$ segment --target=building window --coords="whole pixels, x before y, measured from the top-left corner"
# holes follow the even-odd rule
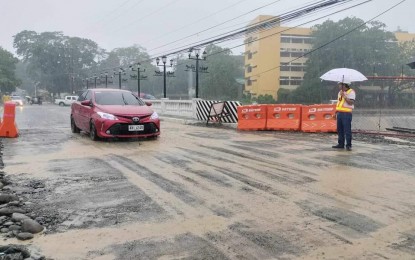
[[[301,66],[291,66],[291,71],[303,71],[303,67]]]
[[[251,86],[252,84],[252,80],[248,79],[246,84],[248,85],[246,86]]]
[[[290,84],[291,85],[301,85],[302,81],[302,78],[300,77],[291,77]]]
[[[299,57],[303,56],[303,52],[291,52],[291,57]]]
[[[289,85],[289,77],[280,77],[280,85]]]
[[[311,38],[305,38],[304,41],[305,44],[313,44],[313,42]]]
[[[303,39],[301,38],[293,38],[292,41],[292,43],[303,43]]]
[[[252,59],[253,54],[250,52],[249,52],[247,56],[248,56],[248,59]]]
[[[290,39],[291,38],[285,37],[281,37],[281,43],[290,43],[291,42]]]
[[[282,57],[290,57],[290,53],[285,51],[283,52],[281,52],[280,55]]]
[[[289,66],[286,64],[281,64],[280,67],[280,71],[290,71],[290,66]]]
[[[247,68],[247,73],[251,73],[252,72],[252,68],[253,67],[249,66]]]

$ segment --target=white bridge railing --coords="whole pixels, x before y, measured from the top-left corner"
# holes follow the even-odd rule
[[[202,99],[182,100],[172,100],[161,98],[163,99],[157,100],[147,100],[145,101],[150,101],[152,103],[152,107],[155,111],[161,115],[172,115],[182,117],[195,118],[193,119],[197,119],[196,112],[197,101]]]

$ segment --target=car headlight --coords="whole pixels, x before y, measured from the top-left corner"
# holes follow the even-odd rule
[[[115,116],[111,114],[102,112],[97,112],[98,115],[102,118],[110,120],[117,120],[119,119]]]
[[[159,117],[157,113],[158,112],[153,112],[153,113],[150,118],[150,119],[154,119],[152,120],[157,119],[159,118]]]

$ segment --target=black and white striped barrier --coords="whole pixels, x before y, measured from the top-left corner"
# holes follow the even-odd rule
[[[198,100],[197,102],[196,111],[197,120],[204,121],[206,121],[210,111],[210,108],[213,103],[222,102],[222,101],[199,100]],[[226,112],[230,114],[231,115],[227,117],[222,119],[225,123],[237,123],[238,121],[237,111],[237,107],[241,105],[239,101],[225,101],[225,108]]]

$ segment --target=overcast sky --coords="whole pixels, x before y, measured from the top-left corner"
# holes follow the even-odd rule
[[[176,48],[181,47],[242,27],[258,15],[279,15],[317,1],[309,0],[202,0],[88,0],[0,0],[0,46],[14,53],[13,42],[13,36],[23,30],[32,30],[37,32],[54,31],[60,31],[69,36],[75,36],[94,40],[100,47],[110,50],[119,47],[126,47],[138,44],[144,47],[152,56],[162,54]],[[386,24],[388,30],[394,31],[399,27],[403,30],[415,33],[415,23],[413,18],[415,7],[415,0],[408,0],[376,19]],[[327,19],[338,20],[348,16],[352,16],[367,20],[378,15],[403,0],[374,0],[370,2],[318,21],[320,23]],[[319,12],[314,15],[285,24],[285,26],[295,26],[341,9],[337,8]],[[223,43],[223,47],[232,47],[240,44],[240,40]],[[354,0],[353,4],[361,3],[365,0]],[[233,52],[240,52],[241,48],[235,48]],[[314,22],[301,27],[310,27]],[[210,30],[205,30],[211,27],[215,27]],[[352,5],[348,4],[341,8]]]

